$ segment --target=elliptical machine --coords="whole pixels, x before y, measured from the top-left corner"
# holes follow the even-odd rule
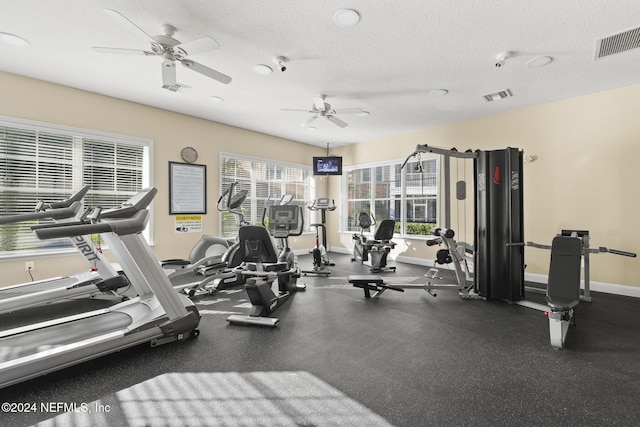
[[[327,243],[326,234],[326,211],[334,211],[336,208],[334,200],[331,200],[331,205],[329,202],[330,198],[318,198],[306,206],[311,211],[321,211],[321,223],[313,223],[309,225],[315,228],[315,247],[311,250],[313,262],[313,266],[312,270],[303,270],[302,273],[306,275],[308,274],[320,276],[327,276],[331,274],[329,270],[324,268],[327,266],[334,266],[335,264],[330,261],[326,248]],[[322,232],[322,244],[320,244],[320,229]]]
[[[189,283],[182,285],[174,285],[175,289],[180,289],[190,297],[198,296],[203,294],[212,295],[220,290],[244,284],[245,280],[242,275],[233,272],[233,269],[242,263],[240,256],[238,238],[227,239],[204,235],[192,250],[189,260],[168,260],[162,262],[163,268],[173,268],[177,270],[168,275],[171,280],[186,273],[194,273],[205,278],[195,283]],[[249,224],[244,219],[241,206],[247,196],[248,190],[234,191],[238,182],[233,182],[220,196],[217,203],[217,209],[221,212],[229,212],[234,215],[236,226],[240,228]]]

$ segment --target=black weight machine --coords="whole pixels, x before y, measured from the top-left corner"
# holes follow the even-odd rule
[[[573,318],[573,311],[580,300],[580,269],[581,257],[595,252],[606,252],[629,256],[636,256],[631,253],[600,248],[596,250],[588,249],[588,233],[577,232],[574,236],[560,236],[551,247],[552,253],[546,296],[547,305],[525,301],[524,258],[523,194],[523,152],[515,148],[489,151],[461,151],[418,145],[415,151],[407,157],[402,167],[412,158],[427,153],[442,155],[444,159],[444,183],[445,229],[450,230],[450,158],[465,158],[474,160],[475,222],[473,256],[473,277],[472,286],[459,275],[454,284],[463,298],[471,296],[487,300],[503,300],[543,311],[549,316],[551,345],[562,348],[569,323]],[[438,258],[444,263],[454,262],[460,253],[450,238],[441,235],[439,243],[445,244],[446,249]],[[466,196],[466,183],[458,181],[456,185],[456,198],[463,201]],[[383,285],[378,276],[369,276],[375,285]],[[588,284],[584,297],[590,298]],[[429,282],[424,288],[429,291]]]
[[[301,272],[305,275],[327,276],[331,274],[330,270],[326,269],[327,266],[334,266],[335,264],[330,261],[327,250],[326,225],[326,211],[335,211],[336,207],[335,203],[332,199],[331,204],[329,198],[319,198],[312,201],[307,207],[311,211],[321,211],[321,223],[311,223],[310,226],[315,228],[315,247],[311,250],[313,266],[312,270],[304,270]],[[320,244],[320,230],[322,235]]]

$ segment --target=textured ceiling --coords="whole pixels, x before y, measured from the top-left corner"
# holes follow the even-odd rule
[[[597,40],[640,25],[640,1],[608,0],[450,0],[446,1],[408,0],[399,1],[293,0],[246,1],[236,0],[93,0],[1,0],[0,5],[0,32],[16,34],[31,42],[27,48],[0,43],[1,70],[319,146],[348,144],[488,115],[639,83],[640,48],[594,60]],[[192,87],[188,92],[174,93],[162,88],[161,57],[102,54],[91,49],[92,45],[149,50],[150,46],[143,34],[103,10],[115,9],[152,36],[162,32],[162,23],[177,27],[176,39],[186,42],[208,36],[220,43],[220,48],[188,56],[193,60],[232,77],[228,86],[178,65],[177,81]],[[324,95],[334,109],[361,108],[371,115],[336,115],[349,125],[343,129],[321,118],[313,122],[314,131],[300,126],[311,114],[281,109],[312,109],[314,96]],[[333,22],[333,14],[344,7],[358,10],[361,22],[352,27],[340,27]],[[482,95],[507,89],[514,96],[488,103]],[[529,68],[527,62],[540,56],[550,56],[554,60],[545,67]],[[257,75],[251,67],[263,63],[275,69],[271,75]],[[280,72],[272,61],[275,56],[287,57],[286,72]],[[500,68],[496,67],[496,56],[505,50],[513,53]],[[433,89],[447,89],[445,96],[429,95]],[[224,98],[223,102],[213,102],[212,95]]]

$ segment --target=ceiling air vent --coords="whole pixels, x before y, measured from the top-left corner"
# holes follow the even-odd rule
[[[596,41],[596,46],[595,59],[626,51],[640,47],[640,26]]]
[[[176,83],[171,85],[165,84],[162,85],[162,88],[166,89],[173,92],[184,92],[189,90],[191,86],[180,84],[181,83]]]
[[[508,88],[506,90],[484,95],[483,96],[487,102],[497,101],[498,100],[506,98],[512,96],[511,92]]]

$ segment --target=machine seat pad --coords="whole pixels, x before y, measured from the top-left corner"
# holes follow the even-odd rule
[[[264,271],[269,272],[274,272],[286,270],[288,266],[286,262],[278,262],[276,263],[264,263],[263,266]]]
[[[161,265],[164,266],[170,265],[185,266],[189,265],[191,263],[189,260],[179,259],[167,259],[169,260],[165,260],[161,261]]]
[[[578,238],[566,236],[557,236],[552,240],[551,258],[546,297],[547,302],[552,311],[556,312],[567,311],[578,305],[580,301],[580,277],[582,250],[582,241]]]
[[[554,297],[552,301],[548,296],[546,300],[552,312],[561,312],[568,311],[576,307],[580,303],[579,299],[567,298]]]
[[[348,282],[352,284],[357,287],[363,287],[369,283],[378,284],[384,284],[382,277],[378,275],[352,275],[348,277]]]

